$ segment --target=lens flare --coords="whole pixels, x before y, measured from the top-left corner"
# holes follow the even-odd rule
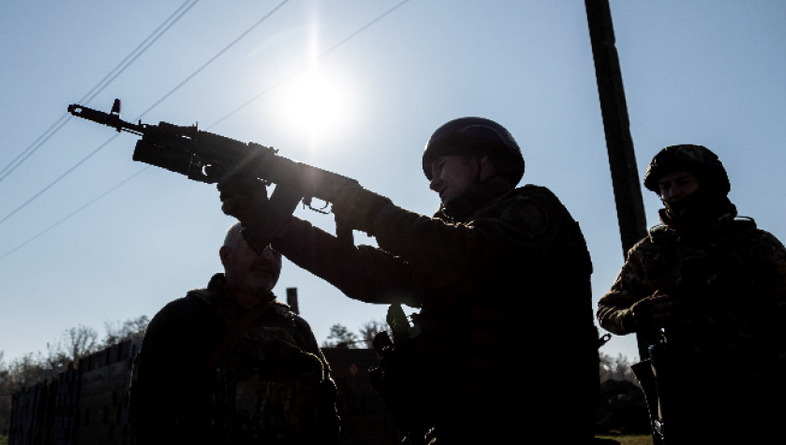
[[[281,96],[281,106],[282,118],[294,131],[308,136],[312,138],[326,137],[336,133],[345,117],[346,107],[345,93],[337,82],[314,67],[286,84]]]

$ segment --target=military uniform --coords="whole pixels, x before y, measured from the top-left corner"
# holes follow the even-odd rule
[[[419,308],[419,363],[414,364],[416,378],[440,443],[491,443],[513,437],[534,440],[557,435],[577,444],[592,437],[598,380],[597,332],[593,323],[590,282],[591,262],[581,230],[557,197],[544,187],[529,185],[513,190],[504,183],[490,182],[463,199],[469,200],[430,218],[388,204],[374,217],[372,233],[380,246],[342,246],[336,238],[301,220],[295,218],[272,245],[296,264],[329,281],[352,298],[371,303],[402,303]]]
[[[673,178],[689,173],[697,180],[697,189],[675,200],[663,199],[665,207],[658,212],[662,223],[629,250],[625,263],[608,293],[599,300],[597,315],[601,327],[620,335],[636,333],[640,344],[649,346],[642,362],[633,366],[648,396],[653,423],[662,422],[665,443],[782,443],[780,423],[786,414],[782,401],[786,396],[786,250],[772,234],[758,228],[752,219],[738,219],[736,207],[727,198],[730,186],[726,172],[717,156],[705,147],[694,145],[677,145],[664,148],[653,158],[644,180],[645,186],[660,195],[662,175],[674,172]],[[673,305],[661,331],[652,322],[649,302],[655,291],[668,295]],[[671,184],[668,177],[663,184],[667,191]],[[660,430],[656,428],[655,438],[660,439]]]
[[[336,396],[335,386],[329,374],[329,367],[306,321],[292,312],[272,294],[248,311],[226,296],[224,274],[215,274],[206,289],[195,290],[165,306],[150,322],[134,371],[135,375],[131,390],[132,420],[135,442],[141,445],[162,443],[217,444],[296,443],[337,443],[339,427],[335,404]]]
[[[678,433],[707,440],[711,433],[731,440],[733,431],[755,444],[754,435],[772,433],[774,419],[786,414],[781,407],[784,393],[783,375],[786,370],[786,251],[781,243],[768,232],[758,229],[752,220],[734,220],[734,214],[727,214],[711,227],[684,236],[667,226],[659,226],[631,249],[626,262],[609,292],[600,299],[597,316],[601,327],[620,335],[636,332],[644,344],[657,345],[661,332],[638,329],[636,321],[636,303],[660,290],[675,298],[675,318],[665,327],[665,336],[675,368],[672,372],[671,403],[665,408],[664,419],[668,428],[670,413],[672,426],[681,421],[690,426]]]

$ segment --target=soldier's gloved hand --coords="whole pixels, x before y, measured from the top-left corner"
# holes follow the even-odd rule
[[[354,186],[345,186],[333,204],[332,210],[335,215],[337,226],[341,226],[347,229],[363,231],[373,236],[373,224],[378,212],[384,207],[393,203],[390,199],[370,191],[358,185]]]
[[[221,209],[226,214],[235,217],[240,221],[242,225],[247,226],[253,221],[255,215],[263,210],[268,201],[267,190],[264,182],[258,179],[254,176],[243,172],[238,172],[230,175],[218,182],[217,187],[222,205]]]
[[[673,315],[674,303],[673,299],[667,294],[656,291],[652,295],[637,302],[631,308],[635,322],[637,331],[652,329],[660,329],[665,327],[665,325]]]

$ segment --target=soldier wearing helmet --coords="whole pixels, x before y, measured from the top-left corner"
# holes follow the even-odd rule
[[[716,155],[706,147],[686,144],[666,147],[653,158],[644,177],[644,184],[646,188],[658,194],[666,207],[660,211],[660,217],[673,225],[678,225],[687,231],[714,222],[720,215],[737,212],[727,196],[731,188],[726,170]],[[674,194],[676,192],[684,192],[682,185],[686,183],[697,185],[696,193]]]
[[[786,249],[772,234],[758,228],[752,218],[737,219],[737,208],[728,198],[731,187],[727,172],[716,154],[701,145],[675,145],[664,148],[652,160],[644,177],[644,186],[659,195],[665,207],[658,211],[661,223],[632,248],[610,291],[599,300],[597,315],[601,327],[619,335],[635,333],[641,343],[652,345],[653,362],[635,366],[643,386],[656,374],[659,393],[651,389],[648,395],[656,439],[677,443],[777,443],[781,435],[779,423],[786,413],[782,403],[786,390],[782,377],[786,366]]]
[[[468,117],[451,120],[437,129],[427,142],[421,163],[430,188],[440,196],[440,207],[433,217],[417,214],[394,205],[390,199],[359,187],[347,189],[333,205],[337,223],[375,236],[378,246],[345,247],[334,236],[294,217],[271,244],[293,262],[332,283],[350,298],[376,304],[406,305],[420,309],[411,335],[402,335],[384,360],[380,389],[403,432],[416,444],[435,437],[438,443],[503,443],[514,437],[542,444],[558,430],[567,443],[589,443],[593,437],[599,379],[597,336],[592,309],[590,279],[592,264],[580,227],[556,196],[545,187],[532,185],[517,186],[524,173],[524,160],[517,142],[503,126],[486,118]],[[255,231],[252,221],[245,233],[253,241]]]
[[[476,117],[466,117],[453,120],[439,127],[427,142],[422,158],[423,170],[430,183],[430,188],[439,194],[442,205],[442,210],[460,220],[468,215],[464,214],[476,210],[479,204],[488,199],[481,191],[489,183],[494,182],[511,190],[518,184],[524,173],[525,163],[519,147],[512,135],[503,127],[497,123],[488,119]],[[467,174],[456,174],[451,168],[463,168],[471,173]]]

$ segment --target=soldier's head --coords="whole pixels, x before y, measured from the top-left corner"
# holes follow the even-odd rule
[[[721,211],[717,206],[725,206],[728,201],[727,196],[731,187],[726,170],[716,154],[702,145],[681,144],[666,147],[654,156],[644,176],[644,186],[658,195],[666,207],[676,216],[694,211],[708,212]]]
[[[243,299],[240,304],[253,303],[256,298],[264,297],[272,291],[279,278],[282,262],[280,253],[268,246],[259,254],[249,245],[241,234],[242,226],[238,222],[228,230],[223,245],[219,250],[219,254],[224,270],[230,297]]]
[[[645,187],[661,196],[660,181],[664,174],[679,171],[684,171],[689,173],[697,179],[702,189],[714,194],[727,195],[730,190],[730,183],[725,169],[717,155],[702,145],[681,144],[666,147],[653,157],[644,178]]]
[[[464,117],[449,121],[436,130],[426,144],[422,159],[423,170],[430,183],[430,188],[440,195],[441,202],[445,204],[469,191],[475,186],[493,179],[500,179],[508,183],[511,189],[517,185],[524,173],[524,161],[520,148],[509,131],[499,124],[491,120],[478,117]]]

